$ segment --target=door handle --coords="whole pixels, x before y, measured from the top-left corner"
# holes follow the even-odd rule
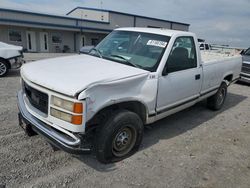
[[[198,75],[195,75],[195,80],[199,80],[200,78],[200,74],[196,74]]]

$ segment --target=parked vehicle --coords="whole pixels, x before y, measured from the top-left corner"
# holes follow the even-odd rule
[[[241,54],[243,58],[243,62],[242,66],[241,75],[240,81],[247,82],[245,83],[250,83],[250,48],[248,48],[248,49],[242,52]]]
[[[93,46],[83,46],[79,51],[80,54],[87,54],[95,47]]]
[[[195,34],[181,31],[147,28],[121,28],[115,30],[87,54],[39,61],[24,65],[21,70],[22,88],[18,93],[19,123],[30,137],[37,133],[43,135],[52,145],[70,153],[81,154],[94,151],[99,161],[105,163],[119,161],[131,155],[137,151],[142,141],[144,125],[150,124],[169,115],[189,107],[202,100],[207,98],[208,107],[213,110],[221,110],[227,94],[227,87],[239,78],[242,62],[241,56],[232,56],[207,52],[200,54],[199,45]]]
[[[212,48],[210,44],[202,42],[198,43],[200,44],[200,50],[212,50]]]
[[[12,45],[1,42],[0,43],[0,77],[3,77],[7,75],[10,69],[15,69],[20,68],[23,63],[24,63],[23,56],[23,47],[19,46]]]

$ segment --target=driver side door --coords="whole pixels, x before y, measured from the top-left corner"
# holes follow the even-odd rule
[[[186,36],[182,37],[178,37],[175,41],[167,61],[162,75],[159,79],[159,85],[158,90],[157,103],[156,108],[157,114],[161,114],[179,107],[193,103],[198,99],[201,87],[202,81],[202,67],[199,66],[197,60],[197,55],[195,45],[194,38],[190,36]]]

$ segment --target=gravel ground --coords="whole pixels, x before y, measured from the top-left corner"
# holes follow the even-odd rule
[[[230,86],[227,99],[222,110],[214,112],[207,109],[204,102],[202,102],[190,108],[164,119],[146,128],[143,143],[139,152],[127,159],[114,164],[104,165],[99,163],[93,155],[74,156],[61,151],[53,151],[49,144],[40,136],[31,137],[27,137],[18,125],[16,98],[16,93],[20,87],[19,84],[19,71],[11,71],[9,76],[0,79],[0,187],[35,187],[154,187],[221,188],[250,187],[250,90],[249,86],[241,84],[235,84]]]

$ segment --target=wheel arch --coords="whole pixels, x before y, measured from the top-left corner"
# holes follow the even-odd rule
[[[108,117],[110,113],[114,112],[115,110],[119,110],[123,109],[136,113],[141,119],[144,124],[146,123],[147,116],[148,112],[148,110],[146,106],[143,102],[136,100],[131,100],[129,101],[123,101],[107,105],[100,109],[86,124],[86,128],[87,128],[91,125],[96,124],[100,124],[104,119]]]
[[[6,63],[7,63],[8,69],[12,68],[11,67],[11,65],[9,61],[10,60],[8,60],[4,58],[0,57],[0,61],[2,61]]]
[[[229,73],[225,75],[224,74],[222,82],[225,82],[228,86],[233,80],[233,73]]]

